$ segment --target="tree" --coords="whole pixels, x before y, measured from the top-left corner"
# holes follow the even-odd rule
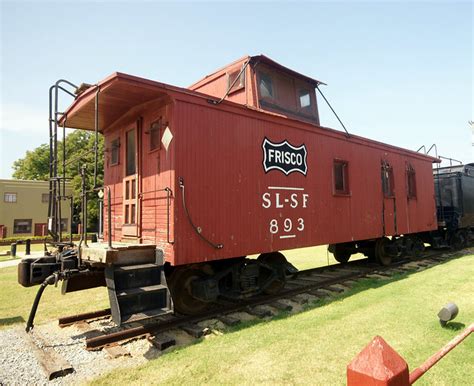
[[[94,156],[94,146],[95,132],[76,130],[66,135],[66,177],[70,179],[70,183],[73,189],[74,203],[74,213],[79,213],[81,201],[80,195],[82,184],[80,173],[80,168],[85,164],[87,173],[86,183],[87,189],[93,188]],[[13,177],[18,179],[35,180],[49,180],[49,145],[43,144],[31,151],[27,151],[25,157],[15,161],[13,165],[14,172]],[[90,229],[97,229],[99,213],[99,207],[97,194],[92,193],[88,195],[88,224]],[[103,186],[103,161],[104,147],[102,135],[99,135],[98,148],[98,163],[97,186]],[[62,165],[63,151],[62,141],[58,141],[58,173],[61,177],[63,173]]]
[[[47,144],[43,144],[32,151],[27,151],[25,157],[14,162],[13,165],[14,172],[13,177],[17,179],[34,180],[47,180],[49,177],[49,147]]]

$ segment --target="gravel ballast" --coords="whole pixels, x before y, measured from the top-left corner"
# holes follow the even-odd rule
[[[52,349],[65,359],[74,369],[73,373],[49,381],[40,364],[32,346],[31,339],[24,331],[24,327],[22,326],[0,331],[0,385],[49,384],[77,384],[94,378],[118,367],[136,366],[150,358],[159,355],[159,351],[149,353],[153,350],[145,339],[130,342],[124,346],[131,355],[117,358],[110,358],[105,350],[95,351],[86,351],[85,346],[86,332],[80,330],[74,326],[67,327],[63,329],[59,328],[57,322],[51,322],[43,325],[35,326],[36,333],[38,333],[49,348]]]

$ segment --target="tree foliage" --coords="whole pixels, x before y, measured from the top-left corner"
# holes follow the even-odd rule
[[[86,180],[87,189],[92,189],[94,182],[94,142],[95,136],[94,132],[86,131],[76,130],[66,135],[66,177],[70,179],[70,183],[73,190],[75,214],[79,213],[81,200],[80,196],[82,183],[80,173],[80,168],[85,164],[87,177]],[[13,177],[18,179],[35,180],[49,180],[49,145],[43,144],[31,151],[27,151],[25,157],[21,158],[14,162],[13,167],[14,170]],[[97,194],[93,193],[88,195],[88,223],[91,230],[97,227],[99,214]],[[97,186],[103,186],[103,161],[104,147],[102,135],[99,135],[98,148],[98,155]],[[63,175],[62,161],[63,159],[63,145],[62,141],[58,141],[58,172],[59,176]]]

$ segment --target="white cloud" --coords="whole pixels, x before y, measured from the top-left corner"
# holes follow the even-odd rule
[[[16,104],[2,104],[0,107],[0,131],[3,132],[40,133],[48,133],[48,113],[47,109],[39,109],[41,108],[26,105]]]

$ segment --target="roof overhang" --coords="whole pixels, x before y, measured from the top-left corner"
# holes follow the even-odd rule
[[[287,73],[293,76],[304,80],[315,85],[316,86],[321,84],[326,85],[325,83],[297,72],[276,62],[269,58],[264,55],[251,56],[251,63],[255,65],[259,63],[264,63],[283,72]]]
[[[89,130],[95,130],[96,122],[96,102],[97,104],[98,127],[100,132],[108,127],[133,108],[146,103],[166,96],[170,86],[157,82],[121,73],[116,72],[105,79],[96,85],[90,87],[76,97],[74,101],[61,118],[58,124],[63,125],[65,119],[65,126],[71,128]]]

